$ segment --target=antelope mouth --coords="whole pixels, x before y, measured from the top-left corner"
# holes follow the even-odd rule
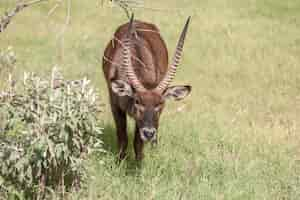
[[[155,128],[149,128],[145,127],[147,128],[141,128],[139,132],[140,132],[140,136],[142,140],[142,141],[147,142],[151,142],[156,141],[157,138],[156,133],[157,132]]]

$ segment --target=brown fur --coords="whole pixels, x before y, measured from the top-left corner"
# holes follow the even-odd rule
[[[167,48],[165,43],[161,37],[158,29],[155,25],[135,20],[133,24],[137,34],[133,38],[132,42],[134,47],[131,50],[132,54],[140,60],[132,58],[132,64],[136,74],[141,83],[143,84],[146,89],[150,89],[155,88],[162,79],[167,71],[168,65],[168,53]],[[108,81],[116,79],[119,79],[119,76],[117,68],[121,65],[122,61],[122,47],[119,41],[122,41],[126,36],[128,29],[129,22],[118,28],[114,35],[114,39],[110,41],[105,50],[104,55],[107,60],[103,60],[103,68],[106,80]],[[114,64],[108,62],[113,60]]]
[[[155,25],[135,20],[132,25],[131,47],[130,48],[132,66],[136,76],[146,90],[140,91],[135,91],[133,87],[125,80],[121,80],[120,70],[123,60],[123,52],[122,41],[127,38],[129,23],[120,26],[114,34],[114,38],[110,41],[105,50],[103,60],[103,71],[106,79],[110,97],[111,108],[116,125],[119,154],[120,160],[126,156],[126,149],[128,144],[127,127],[127,114],[134,118],[136,123],[134,143],[135,154],[137,159],[141,160],[143,156],[143,149],[144,141],[156,141],[156,134],[159,124],[159,118],[164,106],[165,99],[172,95],[179,100],[182,99],[180,94],[184,94],[183,97],[190,92],[191,86],[182,86],[177,88],[173,87],[169,87],[166,91],[171,91],[172,93],[167,92],[163,93],[152,90],[157,87],[166,74],[168,69],[168,52],[165,43],[161,37],[158,29]],[[120,85],[126,85],[129,92],[124,94],[123,86],[119,91]]]
[[[133,45],[131,51],[134,56],[139,59],[132,58],[132,63],[136,74],[141,83],[143,84],[146,89],[152,89],[156,87],[166,74],[168,65],[168,54],[166,45],[159,33],[158,29],[155,25],[135,20],[133,24],[134,28],[136,31],[132,41]],[[107,81],[109,90],[111,107],[117,128],[118,143],[120,154],[120,159],[124,158],[128,142],[126,120],[126,112],[131,115],[134,112],[131,99],[126,97],[120,97],[114,94],[111,89],[111,81],[120,79],[119,71],[122,61],[122,47],[120,43],[126,36],[129,23],[126,23],[118,28],[114,35],[114,38],[110,41],[105,50],[103,62],[103,69],[105,77]],[[143,95],[138,95],[144,98],[140,101],[149,106],[159,104],[161,103],[161,97],[157,94],[152,95],[150,94],[145,94]],[[138,127],[136,127],[134,145],[137,159],[142,159],[142,154],[143,142],[140,138],[138,132]],[[140,118],[135,120],[142,121],[142,115],[140,114]],[[158,115],[156,126],[158,127]]]

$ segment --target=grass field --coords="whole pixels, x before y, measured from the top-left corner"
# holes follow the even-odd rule
[[[75,79],[84,76],[90,78],[97,87],[106,105],[103,113],[104,139],[108,153],[103,158],[104,163],[95,157],[88,162],[91,177],[81,193],[70,193],[70,199],[137,199],[174,199],[233,200],[237,199],[278,200],[300,200],[300,31],[300,1],[292,0],[223,0],[176,0],[154,1],[146,0],[145,6],[154,8],[171,9],[167,11],[136,10],[136,18],[154,23],[158,25],[172,55],[178,37],[187,16],[192,15],[192,21],[186,42],[183,59],[173,84],[190,84],[194,87],[191,96],[180,102],[169,102],[162,117],[159,132],[159,145],[153,148],[147,146],[145,150],[146,156],[141,169],[137,168],[134,161],[133,146],[129,145],[130,158],[119,166],[115,164],[116,142],[112,118],[108,104],[108,98],[101,65],[101,58],[104,49],[116,28],[127,20],[123,12],[117,7],[111,8],[107,2],[100,6],[101,0],[71,1],[70,23],[65,29],[67,5],[59,6],[50,16],[46,15],[56,2],[44,3],[25,10],[16,17],[6,31],[0,35],[0,48],[5,49],[11,45],[18,56],[17,73],[21,74],[26,70],[35,71],[42,74],[47,74],[54,65],[58,65],[66,76]],[[13,7],[15,1],[8,0],[0,0],[0,12]],[[130,128],[132,134],[132,124]]]

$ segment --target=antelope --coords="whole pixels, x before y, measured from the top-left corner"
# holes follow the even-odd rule
[[[180,100],[186,97],[191,91],[191,86],[187,85],[175,86],[169,86],[174,77],[181,58],[185,39],[190,21],[190,16],[187,20],[180,36],[172,62],[170,66],[168,64],[168,51],[166,45],[159,32],[159,30],[155,25],[137,20],[132,15],[129,23],[121,25],[116,31],[113,38],[108,44],[105,50],[103,58],[103,70],[108,89],[111,108],[116,127],[118,149],[119,153],[119,160],[126,158],[126,151],[128,143],[127,128],[127,114],[135,120],[134,148],[136,160],[142,160],[144,143],[149,142],[156,143],[157,139],[157,132],[159,125],[159,119],[165,105],[166,99]]]

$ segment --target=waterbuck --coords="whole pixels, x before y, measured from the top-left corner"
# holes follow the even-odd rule
[[[134,148],[137,161],[143,159],[143,148],[145,141],[156,142],[160,115],[167,99],[180,100],[187,96],[191,90],[191,86],[186,85],[180,86],[169,86],[175,75],[182,53],[184,42],[190,19],[189,17],[184,27],[177,45],[174,57],[170,66],[168,66],[168,52],[165,43],[161,37],[158,29],[155,25],[136,20],[132,16],[130,22],[120,26],[115,33],[114,38],[110,41],[105,50],[103,60],[103,69],[109,91],[111,108],[114,119],[115,120],[119,153],[119,158],[124,159],[128,142],[127,129],[127,114],[135,120],[136,124],[134,140]]]

